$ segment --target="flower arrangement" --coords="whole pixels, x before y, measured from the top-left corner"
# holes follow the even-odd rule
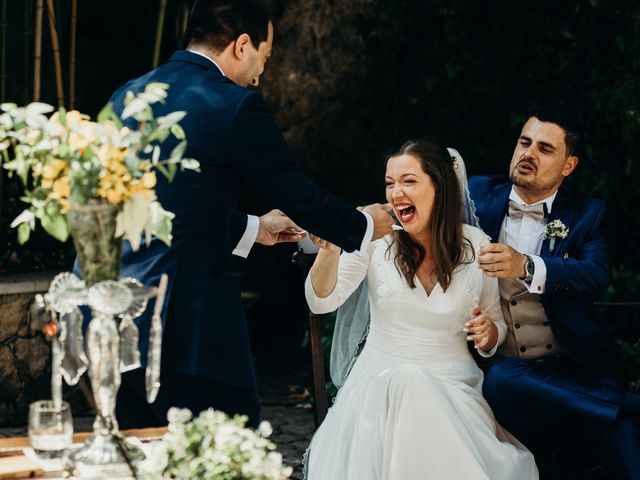
[[[553,252],[555,246],[556,238],[560,238],[563,239],[567,237],[569,230],[563,223],[560,219],[556,219],[546,224],[541,235],[542,240],[550,239],[549,250],[551,252]]]
[[[151,105],[164,101],[167,95],[168,84],[152,83],[137,95],[128,92],[121,118],[114,113],[110,104],[104,107],[95,121],[77,111],[66,111],[62,108],[47,117],[55,109],[47,104],[35,102],[23,107],[10,103],[0,104],[0,162],[10,175],[17,174],[26,188],[22,200],[29,205],[11,224],[18,229],[18,237],[20,244],[27,241],[38,220],[45,231],[57,239],[65,242],[71,230],[68,213],[76,207],[92,204],[109,204],[115,209],[117,226],[115,236],[129,240],[133,249],[138,250],[143,232],[148,243],[153,235],[169,245],[171,241],[171,221],[173,214],[164,210],[155,197],[156,170],[172,179],[178,167],[197,171],[199,167],[197,160],[182,158],[186,147],[184,131],[179,124],[186,112],[175,112],[154,119]],[[160,159],[160,146],[171,134],[178,142],[168,158]],[[133,117],[137,122],[137,129],[133,130],[123,125],[122,121]]]
[[[168,414],[169,425],[168,430],[161,441],[153,445],[142,467],[146,479],[151,480],[167,479],[236,480],[282,480],[288,478],[292,472],[291,467],[282,466],[282,455],[274,451],[276,446],[267,439],[272,432],[269,422],[262,422],[256,431],[245,427],[247,417],[237,415],[231,418],[222,412],[208,409],[194,419],[189,409],[171,408]]]

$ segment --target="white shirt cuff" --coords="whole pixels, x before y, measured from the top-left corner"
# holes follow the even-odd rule
[[[247,258],[257,237],[259,229],[259,217],[252,215],[247,215],[247,225],[244,233],[232,253],[237,256]]]
[[[366,251],[368,246],[371,242],[373,236],[374,230],[374,223],[373,219],[371,215],[365,212],[361,212],[365,217],[367,221],[367,228],[364,235],[360,249],[353,252],[355,255],[362,256]]]
[[[546,276],[547,271],[546,266],[544,262],[540,256],[534,255],[530,255],[535,265],[533,278],[532,278],[531,282],[522,281],[527,288],[530,293],[539,294],[543,294],[545,290]]]

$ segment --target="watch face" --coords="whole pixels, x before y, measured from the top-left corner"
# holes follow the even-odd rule
[[[526,269],[527,276],[533,276],[535,267],[535,264],[530,256],[527,256]]]

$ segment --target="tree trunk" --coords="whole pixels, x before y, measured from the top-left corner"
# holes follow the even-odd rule
[[[54,58],[54,62],[56,78],[57,95],[58,107],[64,107],[64,93],[61,62],[58,37],[55,23],[55,12],[53,0],[47,0],[49,24],[51,36],[52,50]]]
[[[33,101],[39,101],[41,94],[41,65],[42,61],[41,57],[42,41],[42,30],[43,4],[44,0],[37,0],[35,33],[34,50],[34,70],[33,93]]]
[[[31,27],[33,8],[33,1],[24,1],[24,18],[23,41],[23,61],[24,69],[23,98],[23,103],[28,103],[32,92],[31,81],[30,63],[31,45],[32,32]]]
[[[161,0],[157,26],[155,45],[153,59],[152,64],[152,68],[156,68],[159,64],[159,60],[161,47],[163,31],[165,14],[166,12],[167,0]]]
[[[6,102],[6,66],[7,44],[6,40],[7,36],[7,0],[2,0],[1,9],[2,18],[0,26],[1,49],[0,56],[0,102]]]
[[[71,9],[71,23],[70,46],[70,58],[69,81],[69,107],[71,110],[75,109],[75,81],[76,59],[77,22],[77,0],[72,0]]]

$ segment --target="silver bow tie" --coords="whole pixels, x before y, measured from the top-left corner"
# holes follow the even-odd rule
[[[546,203],[541,203],[533,205],[522,205],[510,200],[508,213],[509,217],[516,219],[520,219],[525,215],[529,216],[538,221],[543,221],[547,214],[546,209]]]

